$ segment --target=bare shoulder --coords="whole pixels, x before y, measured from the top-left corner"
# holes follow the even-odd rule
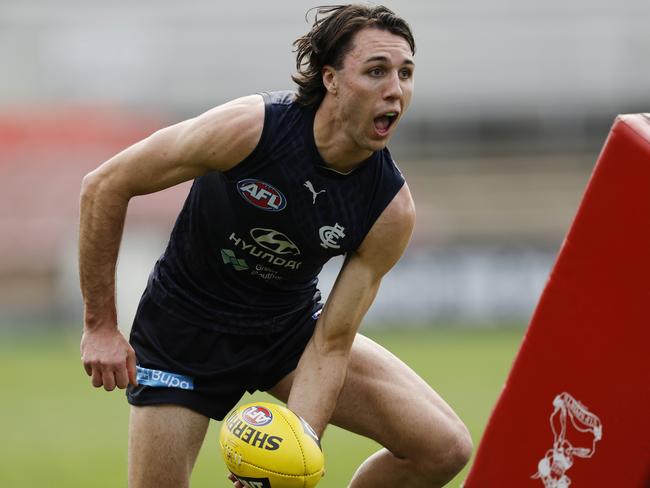
[[[225,171],[235,166],[253,151],[260,139],[264,123],[264,102],[260,94],[237,99],[214,108],[198,116],[158,130],[147,138],[127,148],[104,163],[85,178],[86,186],[93,182],[130,196],[148,194],[197,177],[211,170]]]
[[[405,183],[374,224],[359,248],[357,252],[361,258],[375,268],[377,272],[384,274],[399,260],[411,237],[415,221],[415,206],[408,185]]]
[[[393,232],[408,232],[410,236],[415,220],[415,205],[408,186],[405,182],[400,190],[379,217],[376,223],[379,227],[386,226]]]
[[[261,95],[252,95],[233,100],[210,110],[188,121],[182,135],[184,150],[200,164],[208,168],[223,171],[230,169],[248,156],[254,149],[260,140],[264,124],[264,102]]]

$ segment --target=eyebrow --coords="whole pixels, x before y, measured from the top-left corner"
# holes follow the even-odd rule
[[[390,62],[389,58],[385,56],[378,56],[380,55],[371,57],[364,61],[364,63],[378,62],[388,63]],[[414,61],[410,59],[407,59],[402,63],[408,65],[413,66],[415,65]]]

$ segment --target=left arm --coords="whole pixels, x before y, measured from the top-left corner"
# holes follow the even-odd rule
[[[320,437],[332,415],[345,379],[352,345],[361,321],[375,298],[382,278],[400,258],[411,236],[415,218],[414,204],[408,188],[406,183],[377,220],[358,249],[347,257],[316,326],[314,333],[299,362],[287,404],[290,409],[305,419]]]

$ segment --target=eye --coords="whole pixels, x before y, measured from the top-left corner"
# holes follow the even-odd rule
[[[375,68],[370,69],[368,73],[372,76],[375,77],[379,77],[383,75],[384,73],[384,69],[379,67],[375,67]]]
[[[401,70],[400,70],[399,74],[401,79],[406,79],[404,80],[411,78],[413,73],[411,69],[405,68]]]

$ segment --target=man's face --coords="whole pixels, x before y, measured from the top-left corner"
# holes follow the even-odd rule
[[[399,120],[409,105],[412,95],[414,83],[414,61],[409,44],[403,37],[375,28],[364,28],[355,35],[352,41],[352,50],[344,57],[342,69],[333,70],[332,79],[335,83],[336,91],[335,97],[341,117],[342,128],[359,149],[373,151],[379,150],[385,147]]]

